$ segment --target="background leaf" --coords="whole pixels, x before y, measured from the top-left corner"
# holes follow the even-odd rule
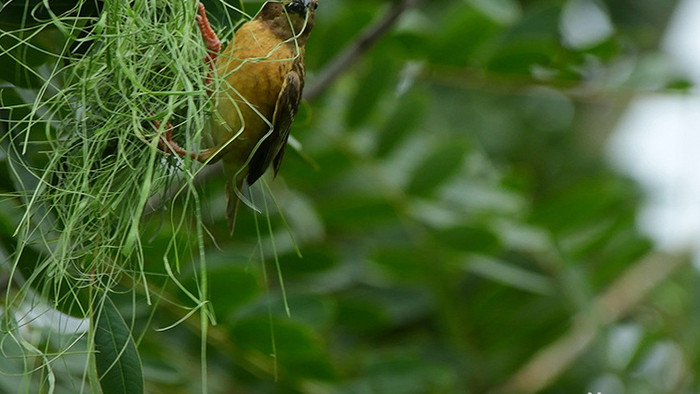
[[[144,392],[141,362],[133,339],[131,330],[124,320],[116,306],[109,297],[105,297],[103,304],[95,319],[95,362],[102,392],[106,394],[138,394]]]

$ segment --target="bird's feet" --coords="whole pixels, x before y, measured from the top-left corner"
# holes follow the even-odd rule
[[[211,26],[208,20],[205,7],[202,3],[198,3],[198,15],[194,16],[202,37],[206,45],[207,51],[204,61],[210,68],[205,80],[206,86],[211,83],[212,74],[215,68],[215,63],[221,48],[221,43]],[[216,150],[210,149],[200,153],[192,153],[187,151],[172,139],[173,127],[169,122],[165,124],[165,133],[159,138],[159,146],[166,152],[171,152],[183,156],[187,156],[195,160],[202,162],[207,162],[215,154]],[[152,121],[156,129],[160,129],[161,125],[157,119]]]
[[[159,140],[159,145],[164,151],[168,152],[172,152],[177,154],[181,156],[189,156],[195,158],[196,155],[189,153],[176,142],[172,138],[173,127],[171,123],[166,122],[165,127],[165,135],[162,135]],[[159,120],[152,120],[153,124],[156,129],[160,129],[161,125]]]
[[[210,69],[205,81],[207,85],[211,82],[211,75],[214,70],[216,58],[217,58],[221,48],[221,43],[209,22],[207,17],[205,7],[202,3],[198,3],[198,9],[199,15],[194,16],[201,33],[201,35],[207,47],[207,53],[204,60],[209,65]]]
[[[159,143],[160,148],[167,153],[173,153],[185,157],[189,157],[194,160],[207,164],[215,162],[221,157],[219,156],[212,158],[219,150],[218,147],[207,149],[198,153],[189,152],[172,139],[173,127],[171,123],[167,122],[165,123],[165,134],[160,136]],[[158,131],[161,127],[161,123],[157,120],[152,120],[154,126]]]

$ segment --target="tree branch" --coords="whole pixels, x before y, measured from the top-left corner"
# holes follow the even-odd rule
[[[594,299],[590,308],[577,313],[574,317],[571,329],[551,344],[538,352],[502,386],[491,392],[491,394],[518,393],[536,393],[547,387],[559,377],[593,342],[601,327],[615,322],[622,318],[661,282],[665,280],[677,269],[691,260],[688,254],[672,255],[657,253],[652,253],[630,268],[603,293]]]
[[[338,77],[346,71],[363,55],[398,21],[400,16],[406,11],[419,5],[424,0],[401,0],[392,4],[390,8],[382,18],[375,23],[366,28],[356,41],[347,47],[328,64],[323,70],[304,91],[304,98],[309,101],[313,100],[329,87]]]

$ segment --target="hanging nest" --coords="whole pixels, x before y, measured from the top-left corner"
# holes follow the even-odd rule
[[[44,25],[58,28],[66,38],[62,53],[58,55],[24,121],[16,124],[8,152],[13,152],[14,162],[28,168],[36,180],[36,187],[24,196],[25,213],[17,228],[17,246],[14,256],[15,275],[21,274],[26,289],[43,294],[62,311],[79,316],[88,316],[94,296],[117,285],[147,286],[142,238],[143,212],[169,208],[149,206],[149,202],[176,182],[187,207],[180,210],[192,233],[197,235],[186,253],[202,256],[202,227],[198,196],[191,180],[202,165],[191,160],[167,155],[157,146],[164,130],[155,125],[168,122],[173,125],[182,144],[197,150],[206,132],[211,111],[210,90],[217,85],[205,85],[208,67],[203,60],[206,53],[195,20],[197,2],[174,2],[162,0],[138,0],[130,2],[107,0],[99,6],[100,12],[88,17],[80,16],[81,3],[59,15],[49,13]],[[22,158],[25,140],[36,139],[38,129],[46,137],[39,145],[45,149],[44,164],[39,168],[31,168]],[[183,252],[173,237],[170,259],[164,255],[164,264],[179,260],[177,254]],[[42,7],[39,3],[32,13],[37,16]],[[27,294],[19,291],[18,300]]]

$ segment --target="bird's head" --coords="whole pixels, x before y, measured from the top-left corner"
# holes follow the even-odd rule
[[[287,1],[283,2],[286,10],[290,13],[295,13],[305,18],[307,11],[314,12],[317,5],[317,1],[307,0],[294,0],[292,1]]]
[[[269,24],[275,33],[283,39],[287,39],[297,36],[301,45],[304,44],[314,24],[315,18],[315,12],[318,5],[318,0],[293,0],[289,1],[269,1],[265,3],[257,18],[261,18],[264,22]]]

